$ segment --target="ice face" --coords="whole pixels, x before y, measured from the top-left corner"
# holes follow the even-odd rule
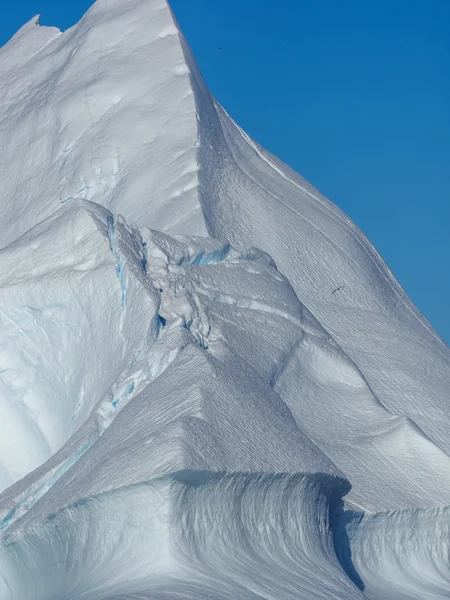
[[[30,22],[0,52],[1,122],[0,365],[0,600],[198,597],[203,598],[369,598],[373,599],[444,598],[448,593],[446,506],[450,504],[449,414],[450,352],[404,294],[372,245],[344,214],[304,180],[252,141],[212,98],[165,0],[99,0],[79,23],[65,33]]]

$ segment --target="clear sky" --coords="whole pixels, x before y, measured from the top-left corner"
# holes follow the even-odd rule
[[[444,339],[450,344],[450,119],[450,0],[281,0],[266,2],[259,0],[172,0],[171,4],[213,94],[252,137],[298,171],[353,218],[379,250],[406,291]],[[92,2],[88,0],[23,0],[3,5],[0,26],[0,44],[4,43],[22,24],[40,12],[42,23],[66,28],[78,20]]]

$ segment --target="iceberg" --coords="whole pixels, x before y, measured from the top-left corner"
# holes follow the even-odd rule
[[[288,167],[250,139],[210,94],[167,0],[97,0],[80,22],[65,32],[30,21],[0,51],[0,142],[3,149],[0,248],[0,600],[132,600],[156,598],[331,599],[444,599],[450,594],[448,510],[450,503],[450,351],[409,299],[369,240],[344,213]]]

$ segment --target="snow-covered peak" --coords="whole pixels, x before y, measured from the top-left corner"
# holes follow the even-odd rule
[[[138,0],[110,2],[98,1],[79,23],[62,34],[58,30],[38,27],[35,20],[26,26],[1,50],[0,77],[9,83],[0,90],[3,161],[0,170],[3,191],[0,206],[5,220],[1,244],[5,245],[74,198],[94,201],[122,214],[132,222],[176,232],[205,233],[198,195],[197,126],[195,100],[177,26],[165,1]]]

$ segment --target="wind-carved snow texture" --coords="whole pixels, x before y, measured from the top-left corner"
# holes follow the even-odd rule
[[[450,416],[450,352],[405,295],[374,248],[352,222],[313,187],[247,137],[210,95],[166,0],[99,0],[79,23],[64,33],[31,20],[0,52],[1,209],[0,298],[0,600],[75,600],[177,598],[436,600],[449,596]]]

